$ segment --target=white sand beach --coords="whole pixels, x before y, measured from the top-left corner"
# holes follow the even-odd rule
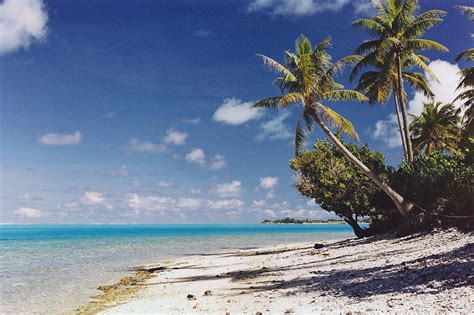
[[[256,250],[243,250],[218,254],[187,257],[144,267],[152,269],[160,267],[165,269],[155,271],[149,279],[135,291],[115,301],[107,302],[102,314],[296,314],[323,313],[421,313],[456,313],[469,314],[474,308],[474,235],[451,230],[427,235],[412,236],[401,238],[384,238],[352,239],[341,241],[324,241],[324,248],[313,250],[313,243],[284,245]]]

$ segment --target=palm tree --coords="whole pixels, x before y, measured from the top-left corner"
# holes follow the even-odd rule
[[[383,75],[382,80],[379,84],[378,92],[382,98],[388,98],[392,91],[396,93],[400,107],[403,125],[400,129],[402,138],[404,138],[407,152],[408,162],[413,161],[413,153],[409,130],[407,109],[404,86],[403,68],[420,68],[433,78],[436,78],[427,65],[429,59],[418,52],[427,49],[443,51],[449,51],[446,47],[435,41],[421,38],[429,29],[443,21],[442,17],[447,13],[440,10],[432,10],[416,15],[419,8],[418,0],[387,0],[382,3],[380,0],[373,0],[373,5],[378,14],[369,19],[364,18],[353,21],[352,26],[363,27],[376,38],[365,42],[356,49],[356,54],[364,54],[364,56],[354,67],[350,78],[354,78],[361,69],[368,66],[375,66],[382,63],[381,71]],[[395,75],[396,82],[392,82]]]
[[[469,138],[474,136],[474,110],[473,106],[474,100],[474,67],[465,67],[460,72],[461,76],[461,80],[457,88],[459,90],[466,89],[456,97],[454,101],[460,100],[464,102],[463,105],[465,109],[463,120],[463,124],[464,138],[467,142]],[[474,48],[470,48],[458,54],[455,60],[457,63],[462,59],[469,61],[474,61]],[[474,22],[474,7],[458,6],[458,7],[463,13],[467,14],[469,20]],[[471,37],[474,37],[474,34],[471,34]]]
[[[444,104],[438,103],[425,103],[422,113],[417,117],[415,117],[410,126],[412,131],[412,139],[415,151],[420,152],[423,150],[428,154],[441,149],[446,149],[454,154],[460,154],[457,146],[460,140],[460,122],[461,124],[460,108],[456,109],[453,104]]]
[[[296,41],[296,47],[295,52],[285,51],[285,60],[284,65],[266,56],[260,55],[265,63],[272,69],[281,74],[274,82],[281,91],[283,95],[264,99],[254,104],[252,108],[284,108],[290,105],[302,105],[302,110],[296,125],[295,144],[295,156],[299,155],[303,146],[305,134],[311,132],[313,128],[314,121],[329,138],[342,152],[347,158],[389,196],[403,216],[407,216],[413,205],[402,197],[383,181],[349,151],[333,132],[329,128],[326,123],[338,128],[342,132],[358,140],[357,134],[350,122],[327,106],[322,103],[326,101],[340,101],[345,100],[366,101],[367,97],[357,91],[345,89],[338,83],[334,79],[335,74],[342,69],[346,61],[342,60],[335,63],[331,63],[331,57],[326,51],[331,45],[330,38],[326,38],[318,45],[313,48],[310,41],[301,34]]]
[[[391,69],[386,69],[382,63],[374,59],[375,63],[371,70],[367,71],[360,76],[356,89],[356,90],[361,91],[369,98],[369,104],[379,103],[380,104],[386,104],[390,96],[392,91],[397,89],[397,72],[393,65]],[[433,98],[434,96],[429,87],[426,77],[421,73],[413,71],[402,71],[402,78],[409,83],[412,88],[423,93],[427,98]],[[395,109],[405,157],[408,161],[408,156],[405,132],[400,114],[399,101],[397,94],[393,93]],[[360,62],[365,57],[360,55],[354,55],[346,57],[354,63]],[[409,68],[405,61],[402,64],[403,68]],[[386,76],[391,76],[390,81],[386,82]],[[354,75],[351,73],[350,81],[354,80]],[[385,93],[385,89],[389,91],[389,93]],[[386,87],[387,83],[389,85],[388,90]],[[406,99],[405,91],[403,97]]]

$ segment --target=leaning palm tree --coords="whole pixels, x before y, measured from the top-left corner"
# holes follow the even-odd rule
[[[354,138],[358,138],[357,134],[349,121],[323,103],[327,101],[333,101],[352,100],[361,102],[367,100],[366,96],[354,90],[343,89],[343,86],[334,80],[335,74],[342,69],[346,61],[342,60],[332,64],[331,57],[326,51],[330,46],[330,38],[326,38],[318,45],[313,48],[309,40],[302,35],[296,41],[296,47],[295,52],[285,51],[285,62],[282,64],[266,56],[260,55],[265,64],[282,75],[273,82],[281,89],[282,95],[265,99],[254,104],[252,108],[284,108],[290,105],[301,105],[302,109],[296,126],[295,143],[295,156],[299,155],[303,147],[305,135],[312,131],[314,121],[336,146],[341,150],[345,157],[357,167],[389,196],[403,216],[407,216],[413,205],[401,196],[383,181],[364,164],[351,153],[330,129],[326,123],[338,128],[342,132]]]
[[[391,68],[376,60],[375,60],[372,68],[361,75],[355,90],[363,92],[369,99],[369,104],[373,104],[378,103],[382,105],[386,104],[394,90],[397,90],[398,79],[396,69],[390,64]],[[429,98],[433,98],[434,95],[429,88],[427,78],[422,74],[415,71],[402,71],[402,78],[414,89],[422,93]],[[400,102],[397,93],[393,93],[395,108],[405,159],[408,160],[408,156],[405,131],[400,113]],[[352,55],[345,58],[349,61],[356,63],[360,62],[365,57],[360,55]],[[402,63],[403,68],[407,68],[410,66],[404,61]],[[406,94],[402,89],[404,99],[406,99]],[[391,78],[387,83],[386,78],[391,76]],[[351,80],[354,79],[352,75]]]
[[[463,101],[463,105],[465,110],[463,121],[464,139],[466,140],[470,137],[474,137],[474,110],[473,106],[474,102],[474,67],[465,67],[460,72],[461,80],[457,88],[459,90],[465,90],[456,97],[454,101],[458,100]],[[474,61],[474,48],[470,48],[459,53],[454,61],[458,62],[462,59],[469,61]],[[467,14],[469,20],[474,22],[474,7],[458,6],[458,7],[463,13]],[[470,37],[474,37],[473,33]]]
[[[424,103],[423,112],[413,120],[410,126],[412,131],[412,139],[415,151],[419,152],[423,151],[428,154],[441,149],[446,149],[456,155],[460,154],[458,147],[461,132],[460,123],[461,123],[460,108],[456,109],[453,104],[446,104],[438,103]]]
[[[365,55],[354,67],[351,76],[352,80],[362,68],[383,64],[382,72],[384,77],[377,92],[383,97],[389,97],[391,91],[397,94],[403,125],[401,132],[405,140],[407,155],[409,163],[413,160],[413,153],[410,138],[406,100],[404,96],[404,83],[403,68],[420,68],[434,79],[435,77],[427,64],[430,60],[418,52],[428,49],[443,51],[449,51],[446,47],[435,41],[421,38],[429,29],[443,21],[442,17],[447,13],[440,10],[432,10],[416,15],[419,9],[418,0],[387,0],[382,3],[380,0],[373,0],[372,2],[377,14],[369,19],[364,18],[354,21],[351,25],[363,27],[376,38],[365,42],[356,49],[356,53]],[[396,84],[392,83],[394,73],[396,77]]]

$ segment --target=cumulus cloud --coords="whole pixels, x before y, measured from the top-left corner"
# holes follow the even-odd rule
[[[399,131],[399,127],[397,117],[395,114],[389,114],[385,120],[378,120],[375,125],[375,129],[373,134],[373,138],[383,141],[387,147],[392,148],[398,147],[402,145],[401,138]]]
[[[158,211],[162,211],[171,210],[176,202],[174,198],[167,197],[145,196],[140,196],[137,194],[130,194],[127,199],[128,206],[135,210]]]
[[[110,172],[111,177],[112,176],[116,176],[123,177],[128,176],[129,172],[127,165],[122,165],[120,168],[115,171]]]
[[[144,210],[147,211],[161,211],[174,212],[184,210],[193,210],[201,208],[208,208],[216,210],[221,209],[236,209],[241,207],[245,204],[243,201],[236,199],[230,199],[214,200],[195,198],[175,198],[163,196],[164,197],[152,196],[141,196],[137,194],[129,194],[127,197],[127,205],[136,211]]]
[[[33,208],[21,208],[14,211],[13,210],[13,214],[20,217],[33,218],[38,218],[43,217],[47,214],[46,213],[40,210]]]
[[[42,135],[39,139],[39,143],[46,145],[55,146],[76,145],[80,143],[82,139],[82,134],[78,131],[73,132],[75,133],[69,134],[64,134],[50,133]]]
[[[172,130],[174,129],[169,129],[166,131],[166,135],[163,140],[165,144],[180,145],[184,145],[187,137],[188,137],[188,134],[183,132]]]
[[[32,42],[43,40],[46,36],[47,32],[47,23],[48,17],[44,6],[42,0],[5,0],[0,6],[0,55],[17,50],[21,47],[28,48]]]
[[[459,74],[461,70],[457,64],[452,64],[449,62],[441,60],[435,60],[429,63],[430,68],[440,82],[428,77],[428,83],[430,88],[435,95],[435,100],[444,103],[451,103],[460,91],[456,91],[456,88],[461,78]],[[421,92],[416,92],[412,100],[409,101],[409,112],[414,115],[419,115],[423,109],[423,103],[430,102]],[[458,107],[463,103],[459,101],[453,104]]]
[[[155,153],[162,153],[166,151],[166,145],[162,144],[157,144],[150,142],[146,141],[142,141],[138,139],[131,139],[127,147],[127,149],[134,152]]]
[[[268,177],[261,177],[260,180],[260,187],[264,189],[272,189],[276,187],[277,184],[278,186],[278,177],[266,176]]]
[[[264,200],[253,200],[252,204],[254,208],[261,208],[266,206],[267,204],[268,203]]]
[[[431,78],[426,74],[428,80],[428,84],[435,96],[434,100],[444,103],[451,103],[459,92],[456,89],[460,79],[459,73],[460,69],[457,64],[452,64],[446,61],[440,60],[434,60],[428,65],[439,81],[439,82]],[[402,146],[396,114],[389,114],[386,119],[376,121],[373,137],[384,142],[385,145],[390,148]],[[419,115],[423,109],[423,103],[429,102],[433,101],[427,98],[420,92],[416,92],[408,104],[408,112],[414,115]],[[462,102],[453,103],[456,107],[460,107]]]
[[[371,0],[353,0],[355,1],[347,0],[252,0],[248,6],[248,12],[265,12],[273,15],[288,16],[307,16],[328,11],[336,12],[341,10],[345,6],[351,4],[355,12],[359,13],[370,8]]]
[[[225,199],[221,200],[209,200],[208,203],[209,208],[214,209],[233,209],[242,207],[245,203],[243,201],[236,199]]]
[[[284,123],[284,120],[291,114],[287,111],[282,111],[279,115],[272,119],[259,125],[262,130],[261,133],[257,135],[256,139],[260,141],[267,140],[283,140],[292,138],[294,135],[290,132],[288,128]]]
[[[227,164],[223,155],[219,154],[216,154],[210,159],[210,163],[209,168],[213,170],[218,170],[227,167]]]
[[[102,194],[98,192],[86,191],[81,201],[84,205],[95,206],[103,206],[107,208],[108,209],[112,209],[113,207],[112,206]]]
[[[173,182],[161,180],[159,183],[159,187],[162,188],[168,188],[174,186],[174,183]]]
[[[195,148],[185,156],[185,159],[187,162],[199,164],[200,166],[204,166],[206,164],[205,153],[201,148]]]
[[[225,99],[223,103],[219,107],[213,115],[213,119],[216,121],[232,125],[240,125],[252,120],[260,118],[262,114],[260,110],[256,109],[251,109],[250,107],[254,102],[242,102],[241,100],[234,98],[229,99]]]
[[[196,118],[183,119],[181,120],[183,123],[192,124],[199,124],[201,120],[200,121],[200,117],[194,117]]]
[[[240,181],[233,180],[232,182],[220,184],[213,190],[214,193],[221,197],[238,197],[242,195],[243,191],[242,185]]]
[[[264,212],[264,214],[269,215],[267,216],[275,217],[276,215],[274,211],[270,209],[266,209]]]

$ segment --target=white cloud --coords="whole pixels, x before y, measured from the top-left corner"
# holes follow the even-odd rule
[[[110,172],[109,174],[112,176],[121,176],[123,177],[128,176],[129,172],[127,165],[122,165],[118,170]]]
[[[42,0],[5,0],[0,6],[0,55],[17,50],[21,47],[28,48],[32,42],[42,40],[46,37],[47,31],[46,25],[48,18],[47,13],[43,4]]]
[[[200,165],[200,166],[204,166],[206,164],[205,155],[204,151],[203,150],[199,148],[195,148],[185,156],[185,160],[188,162],[192,163],[196,163]]]
[[[201,199],[189,198],[181,198],[177,200],[176,206],[177,208],[184,209],[196,209],[205,205],[206,201]]]
[[[116,114],[115,112],[109,112],[105,114],[104,117],[104,118],[109,119],[113,118],[117,115]]]
[[[435,95],[435,100],[444,103],[451,103],[460,91],[456,91],[456,88],[461,78],[459,74],[461,70],[457,64],[452,64],[446,61],[440,60],[435,60],[429,63],[429,67],[435,75],[439,81],[439,82],[428,77],[428,84],[430,88]],[[409,101],[409,112],[414,115],[419,115],[423,109],[423,103],[430,102],[421,92],[416,92],[412,100]],[[463,103],[459,101],[453,104],[458,107]]]
[[[176,203],[176,199],[168,197],[144,196],[140,196],[136,194],[129,194],[127,202],[129,207],[135,210],[158,211],[167,211],[172,210],[172,208]]]
[[[162,144],[157,144],[150,142],[145,141],[141,141],[137,139],[134,139],[130,140],[128,147],[127,145],[128,150],[136,152],[155,153],[162,153],[166,151],[166,145]]]
[[[248,7],[248,12],[266,12],[273,15],[290,16],[308,16],[323,12],[330,11],[336,12],[341,10],[346,5],[352,4],[353,8],[356,13],[360,13],[364,10],[370,9],[370,4],[371,0],[357,0],[353,1],[349,0],[253,0]]]
[[[197,37],[206,38],[204,39],[209,39],[213,34],[213,33],[207,30],[199,29],[201,30],[198,30],[194,31],[193,35]]]
[[[219,154],[215,154],[210,160],[210,164],[209,168],[213,170],[218,170],[227,167],[227,164],[223,155]]]
[[[168,188],[174,186],[174,183],[173,182],[161,180],[158,185],[159,185],[160,188]]]
[[[264,214],[269,215],[267,216],[275,217],[276,215],[274,211],[270,209],[268,209],[264,211]]]
[[[398,147],[402,145],[401,138],[399,131],[399,127],[396,114],[389,114],[385,120],[378,120],[375,125],[375,129],[373,134],[373,138],[383,141],[387,147],[392,148]]]
[[[108,209],[112,209],[113,208],[111,204],[107,202],[107,199],[100,193],[98,192],[86,191],[81,201],[84,205],[95,206],[104,206]]]
[[[265,197],[269,199],[274,197],[275,195],[275,191],[273,190],[268,191],[265,195]]]
[[[242,207],[245,203],[243,201],[236,199],[225,199],[221,200],[208,200],[208,204],[209,208],[214,209],[233,209]]]
[[[252,205],[253,203],[253,207],[257,208],[261,208],[266,206],[267,202],[264,200],[253,200]]]
[[[188,134],[183,132],[172,130],[174,129],[169,129],[166,131],[166,135],[163,140],[166,144],[180,145],[184,145],[187,137],[188,137]]]
[[[129,194],[127,197],[127,202],[128,206],[137,211],[143,210],[148,211],[163,211],[174,212],[182,210],[192,210],[202,208],[204,207],[216,210],[217,209],[236,209],[241,207],[245,204],[242,200],[234,199],[210,200],[195,198],[180,198],[149,196],[140,196],[136,194]]]
[[[270,120],[259,125],[262,129],[261,133],[257,135],[256,139],[260,141],[267,140],[283,140],[292,138],[294,135],[290,132],[288,128],[284,123],[284,120],[291,114],[287,111],[283,111],[277,116],[271,120]]]
[[[253,102],[242,102],[241,100],[233,98],[225,99],[223,103],[219,107],[213,115],[213,119],[216,121],[232,125],[240,125],[252,120],[260,118],[262,114],[260,110],[256,109],[251,109],[250,106],[253,105]]]
[[[13,214],[17,216],[31,218],[36,218],[43,217],[47,214],[46,213],[40,210],[32,208],[20,208],[20,209],[13,211]]]
[[[42,135],[39,139],[40,144],[55,146],[74,145],[80,144],[81,140],[82,140],[82,136],[80,132],[78,131],[73,132],[75,133],[69,134],[62,134],[50,133]]]
[[[198,194],[201,193],[201,189],[199,188],[194,188],[190,190],[190,193],[194,194]]]
[[[266,176],[268,177],[261,177],[260,180],[260,187],[264,189],[273,189],[277,184],[278,186],[278,177]]]
[[[199,124],[201,120],[200,121],[200,117],[194,117],[196,118],[184,119],[180,120],[184,123],[191,124]]]
[[[459,73],[460,69],[457,65],[441,60],[434,60],[428,65],[439,81],[434,80],[427,75],[429,87],[435,95],[434,101],[438,101],[444,103],[451,103],[459,92],[456,89],[460,79]],[[389,114],[386,119],[376,121],[373,137],[382,141],[390,148],[402,146],[396,114]],[[416,92],[408,104],[408,112],[414,115],[419,115],[423,109],[423,103],[432,101],[427,98],[420,92]],[[461,106],[461,102],[457,102],[453,104],[457,107]]]
[[[220,184],[218,185],[217,186],[213,192],[221,197],[237,197],[241,195],[243,193],[243,189],[240,181],[233,180],[232,182]]]

